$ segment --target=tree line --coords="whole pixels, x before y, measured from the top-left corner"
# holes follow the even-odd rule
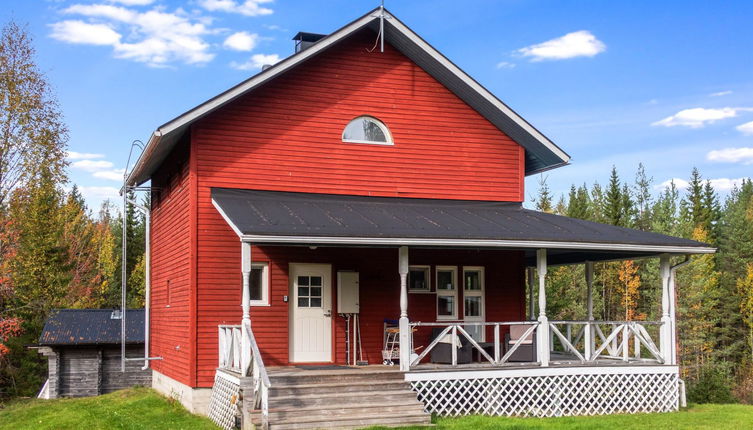
[[[654,181],[646,172],[640,164],[632,181],[623,180],[613,166],[608,184],[572,185],[568,194],[554,198],[544,177],[540,180],[538,194],[534,200],[537,210],[581,219],[681,237],[706,243],[718,249],[717,254],[691,256],[689,265],[678,270],[676,283],[679,356],[683,376],[689,385],[689,397],[695,401],[753,401],[753,374],[750,369],[753,356],[753,183],[748,179],[732,189],[723,201],[709,181],[703,179],[698,169],[692,169],[686,190],[679,190],[673,181],[656,196]],[[594,294],[594,314],[598,320],[661,320],[661,283],[657,258],[649,259],[599,263],[595,265]],[[548,312],[555,319],[586,319],[586,290],[584,268],[580,266],[563,266],[550,271],[547,288]]]
[[[0,30],[0,398],[33,395],[42,385],[46,371],[44,363],[28,346],[36,344],[45,320],[51,310],[58,308],[112,308],[120,306],[122,223],[121,212],[107,201],[97,212],[90,211],[76,185],[69,188],[66,157],[68,136],[61,112],[48,83],[35,62],[35,53],[30,36],[23,27],[11,22]],[[144,269],[144,217],[130,209],[126,221],[128,240],[127,270],[130,307],[143,307]]]

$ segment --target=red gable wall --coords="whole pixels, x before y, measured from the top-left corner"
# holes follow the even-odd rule
[[[366,30],[201,120],[192,127],[190,148],[175,149],[191,153],[179,176],[182,186],[169,188],[169,202],[154,219],[153,333],[159,333],[152,342],[153,353],[166,359],[152,364],[155,369],[190,386],[210,386],[217,361],[217,325],[240,323],[240,242],[211,203],[210,187],[222,187],[343,194],[506,201],[523,201],[524,150],[403,55],[387,44],[384,53],[367,51],[374,46],[375,34]],[[273,306],[252,309],[254,330],[270,364],[287,363],[287,334],[280,334],[281,325],[287,326],[287,306],[279,303],[287,288],[287,264],[295,255],[315,263],[321,258],[299,248],[269,248],[264,250],[254,247],[254,260],[271,261]],[[390,128],[395,146],[342,143],[341,132],[350,119],[365,114],[376,116]],[[507,267],[499,275],[489,267],[488,275],[498,285],[513,283],[503,304],[495,304],[503,314],[486,317],[517,319],[522,311],[522,264]],[[166,272],[174,272],[171,285],[180,298],[180,310],[165,307],[160,298],[166,294]],[[395,290],[374,303],[381,309],[393,309],[398,305]],[[381,342],[381,316],[374,316],[373,324],[374,336],[364,340],[371,346]],[[396,278],[396,256],[380,252],[395,271],[384,276]],[[339,268],[336,256],[352,254],[333,252],[328,262]],[[170,163],[166,162],[153,181],[157,184]],[[498,261],[518,259],[496,254]],[[427,297],[414,297],[410,301],[417,304]],[[427,304],[433,314],[435,305]],[[337,334],[335,344],[342,343]]]
[[[228,187],[343,194],[509,201],[523,201],[524,149],[508,137],[407,58],[386,44],[384,53],[367,51],[374,46],[375,34],[365,31],[321,54],[294,70],[201,120],[193,129],[192,136],[197,145],[200,186]],[[349,120],[364,114],[376,116],[390,128],[395,146],[343,143],[340,135]]]

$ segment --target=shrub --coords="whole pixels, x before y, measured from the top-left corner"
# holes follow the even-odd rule
[[[736,403],[736,399],[732,396],[732,379],[728,371],[724,366],[716,364],[709,364],[702,367],[699,372],[697,379],[688,382],[687,401],[693,403],[714,403],[718,404],[725,403]]]

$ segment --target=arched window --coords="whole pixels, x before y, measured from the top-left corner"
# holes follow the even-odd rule
[[[343,142],[388,145],[394,145],[392,137],[386,125],[376,118],[369,116],[359,116],[348,123],[343,132],[342,137]]]

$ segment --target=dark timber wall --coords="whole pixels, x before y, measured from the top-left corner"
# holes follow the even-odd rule
[[[142,371],[143,361],[127,361],[126,366],[126,372],[122,374],[120,363],[120,347],[116,345],[104,346],[60,346],[40,348],[40,352],[47,356],[49,364],[48,370],[50,398],[67,397],[83,397],[99,395],[138,385],[145,386],[151,386],[151,370]],[[126,357],[143,357],[144,350],[143,345],[129,345],[126,349]]]

